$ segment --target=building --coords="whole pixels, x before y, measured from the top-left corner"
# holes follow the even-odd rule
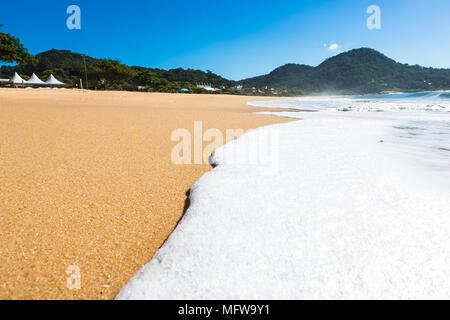
[[[236,85],[238,86],[234,86],[230,87],[230,90],[235,91],[241,91],[243,87],[242,85]]]
[[[214,91],[218,90],[214,88],[210,85],[212,84],[197,84],[197,86],[196,84],[197,88],[202,88],[208,91]]]

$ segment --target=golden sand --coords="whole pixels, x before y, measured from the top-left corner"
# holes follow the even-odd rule
[[[171,150],[176,143],[170,140],[171,131],[178,128],[186,128],[192,132],[194,120],[203,120],[203,130],[210,128],[248,129],[289,120],[270,116],[250,114],[259,109],[246,106],[246,101],[259,98],[241,96],[158,94],[121,92],[98,92],[67,90],[42,90],[0,89],[0,299],[111,299],[130,278],[149,260],[171,232],[182,215],[186,197],[185,193],[202,174],[211,169],[210,165],[174,165],[171,161]],[[72,265],[79,266],[81,274],[81,289],[68,290],[66,269]]]

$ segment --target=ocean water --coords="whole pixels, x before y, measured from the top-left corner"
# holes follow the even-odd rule
[[[376,119],[385,123],[389,130],[389,134],[381,140],[386,143],[391,144],[399,152],[426,167],[436,174],[442,174],[450,176],[450,92],[421,92],[417,93],[406,93],[359,96],[332,96],[299,98],[281,101],[254,102],[249,104],[256,106],[275,108],[286,108],[297,109],[301,112],[283,112],[278,114],[295,118],[315,118],[319,117],[346,118],[357,118]],[[307,113],[303,111],[317,111]]]
[[[318,97],[254,103],[269,107],[285,107],[318,112],[267,112],[303,120],[257,128],[215,150],[210,159],[213,169],[201,177],[191,188],[189,208],[172,234],[149,263],[142,268],[118,294],[117,299],[450,299],[450,198],[448,145],[449,141],[449,107],[445,96],[430,93],[421,95],[356,97]]]

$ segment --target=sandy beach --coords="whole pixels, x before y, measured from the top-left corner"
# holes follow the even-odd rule
[[[290,120],[267,115],[251,114],[262,109],[245,105],[247,101],[272,98],[214,95],[194,95],[118,92],[102,92],[67,90],[38,90],[0,89],[0,244],[0,299],[111,299],[143,265],[147,263],[171,232],[182,215],[187,191],[195,181],[211,168],[209,164],[195,165],[174,165],[171,160],[171,150],[177,144],[170,140],[171,132],[179,127],[192,131],[195,120],[203,120],[203,129],[216,128],[223,132],[227,129],[249,129]],[[81,290],[68,290],[66,269],[70,266],[79,266],[81,275]]]

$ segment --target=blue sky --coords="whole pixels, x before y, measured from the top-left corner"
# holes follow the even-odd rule
[[[52,49],[66,49],[100,58],[113,58],[127,64],[169,69],[179,67],[209,70],[235,80],[267,73],[279,66],[289,62],[317,65],[327,58],[340,52],[361,47],[371,47],[400,62],[428,66],[450,68],[450,0],[343,0],[215,1],[208,0],[180,1],[129,0],[120,2],[101,0],[61,0],[39,1],[22,0],[18,1],[2,1],[0,8],[0,24],[4,24],[2,31],[18,36],[32,54]],[[66,26],[67,7],[74,4],[81,8],[81,30],[68,30]],[[381,30],[370,30],[366,27],[367,7],[374,4],[381,8]],[[340,47],[333,51],[327,49],[333,43]]]

